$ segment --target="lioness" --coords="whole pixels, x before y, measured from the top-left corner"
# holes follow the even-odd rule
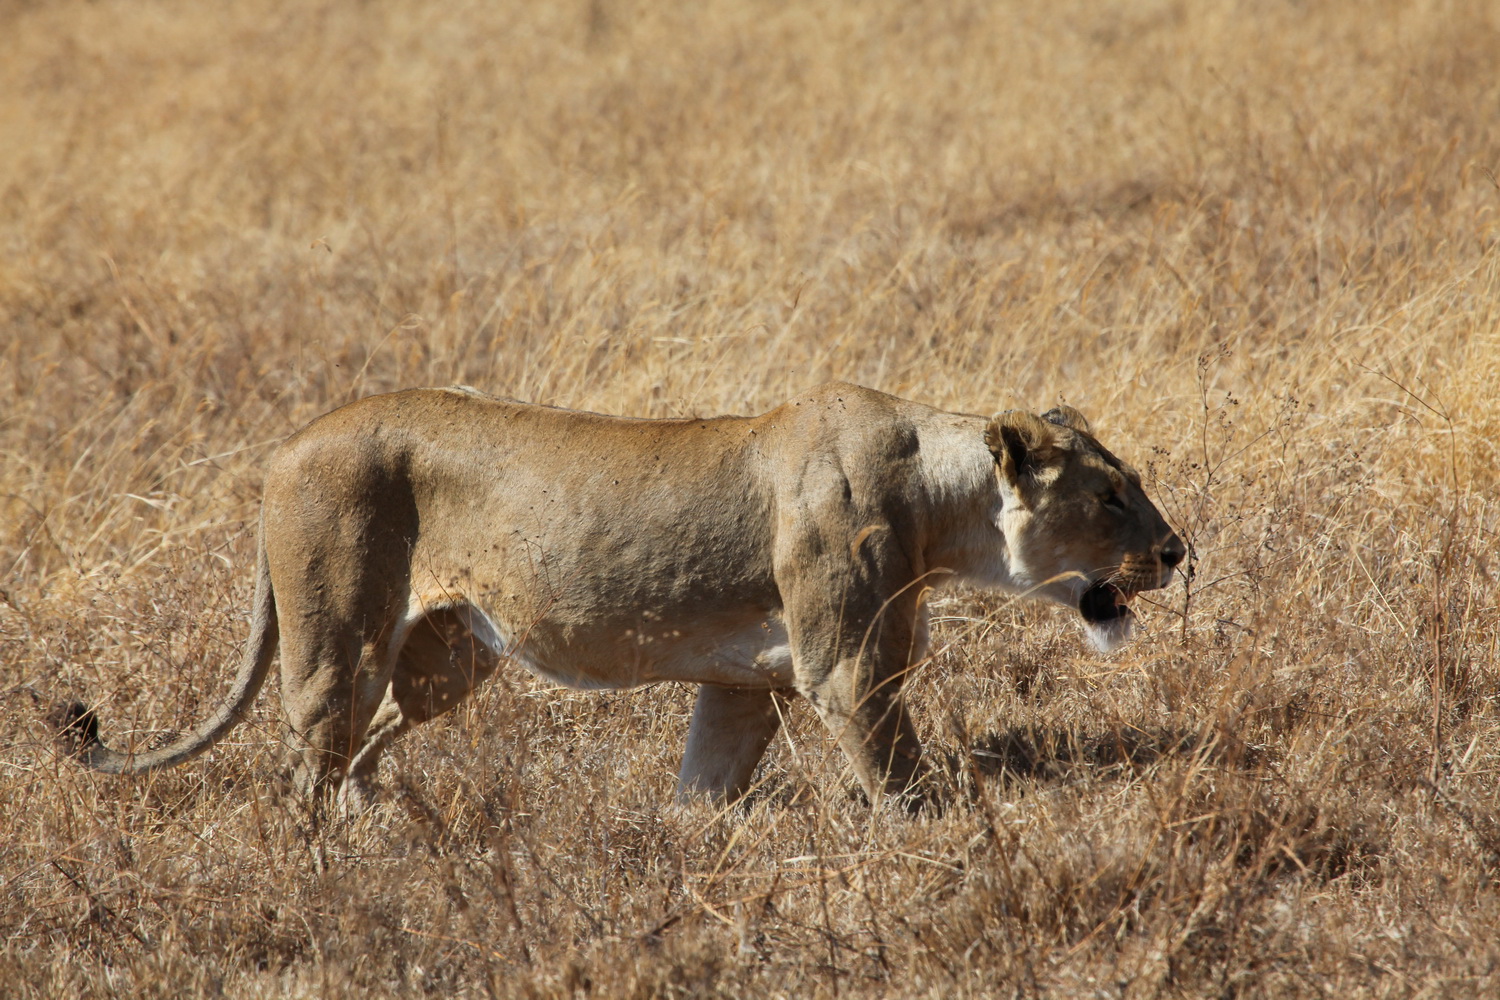
[[[833,383],[815,389],[761,416],[658,420],[624,418],[523,403],[461,387],[397,392],[353,402],[310,423],[278,449],[266,473],[251,635],[234,689],[209,721],[164,749],[131,754],[101,744],[92,712],[75,705],[70,723],[80,761],[103,772],[136,773],[177,764],[207,750],[241,719],[261,688],[279,643],[283,704],[297,740],[296,785],[309,793],[336,788],[346,809],[368,802],[379,755],[397,735],[452,708],[503,661],[515,661],[547,680],[579,687],[620,688],[673,679],[700,685],[679,777],[679,796],[741,797],[779,723],[773,692],[804,696],[837,739],[873,802],[884,793],[919,801],[920,745],[900,695],[902,682],[927,649],[926,590],[961,579],[1077,608],[1096,646],[1109,650],[1131,634],[1133,594],[1168,585],[1185,548],[1144,493],[1137,473],[1101,446],[1078,411],[1062,406],[1041,416],[1011,409],[992,418],[945,412],[853,385]]]

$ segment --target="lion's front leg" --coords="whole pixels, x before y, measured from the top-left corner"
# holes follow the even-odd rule
[[[856,535],[854,543],[840,538],[790,550],[777,569],[792,652],[796,689],[810,702],[843,751],[872,802],[891,795],[916,808],[925,796],[920,744],[901,692],[910,670],[926,656],[926,614],[919,570],[886,532],[871,538]],[[807,559],[809,548],[817,555]]]
[[[754,772],[779,726],[780,715],[773,691],[768,689],[734,689],[710,685],[701,685],[695,706],[679,778],[678,794],[679,802],[700,794],[729,801],[740,799],[749,789]]]
[[[873,683],[868,668],[853,657],[840,660],[821,682],[799,686],[845,754],[872,803],[887,795],[900,799],[915,809],[924,797],[920,742],[900,691],[899,678],[887,678],[884,683]]]

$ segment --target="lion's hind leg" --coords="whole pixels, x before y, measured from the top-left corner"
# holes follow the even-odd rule
[[[425,611],[403,634],[385,693],[368,727],[366,738],[352,761],[341,797],[351,811],[364,807],[374,797],[374,781],[381,754],[392,741],[412,727],[451,710],[495,671],[505,652],[487,618],[471,606],[460,604]]]
[[[339,787],[352,762],[389,683],[390,622],[370,629],[340,628],[283,634],[281,679],[283,704],[290,730],[289,738],[294,750],[294,787],[315,800]]]

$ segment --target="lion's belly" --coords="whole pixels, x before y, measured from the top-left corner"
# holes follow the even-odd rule
[[[554,620],[545,615],[528,622],[511,622],[466,601],[470,634],[500,658],[511,660],[542,679],[565,686],[587,689],[627,688],[666,680],[751,688],[783,688],[791,686],[793,678],[790,646],[784,624],[778,614],[715,616],[690,622],[639,622],[631,626],[582,626]],[[421,617],[421,602],[415,602],[413,618]]]
[[[695,625],[643,627],[610,634],[550,635],[544,624],[517,647],[516,661],[538,676],[574,688],[624,688],[666,680],[737,687],[778,688],[792,685],[791,651],[784,626],[777,617],[729,628]]]

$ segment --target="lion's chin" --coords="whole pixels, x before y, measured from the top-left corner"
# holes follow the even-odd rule
[[[1133,636],[1135,629],[1135,615],[1127,603],[1131,596],[1112,583],[1100,581],[1087,589],[1081,596],[1078,603],[1078,610],[1085,623],[1087,633],[1091,642],[1100,653],[1107,653],[1121,646]]]

